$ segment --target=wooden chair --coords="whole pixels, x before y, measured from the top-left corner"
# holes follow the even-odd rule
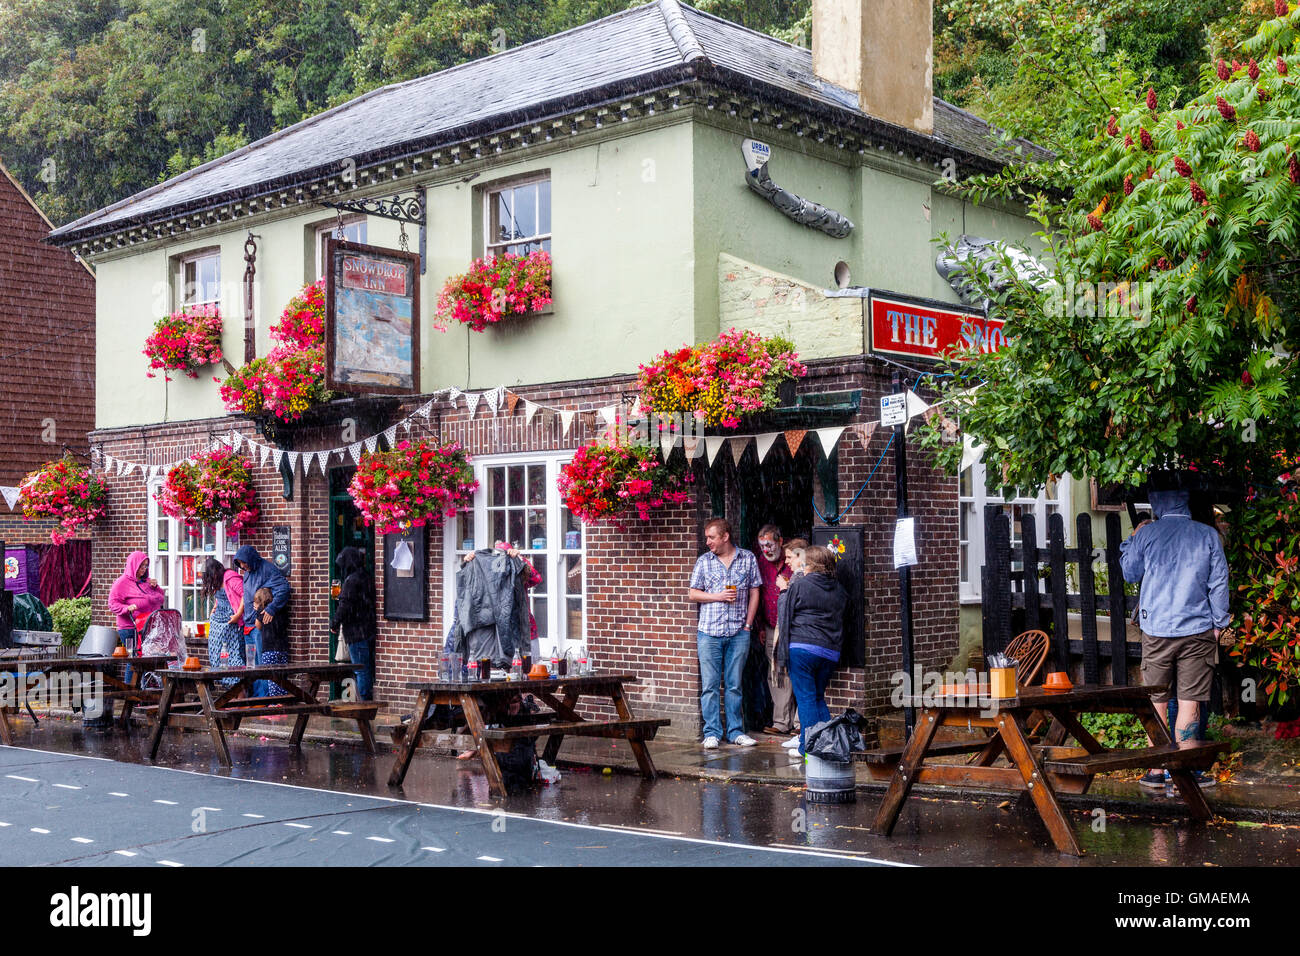
[[[1006,655],[1016,661],[1016,679],[1018,687],[1027,687],[1032,685],[1038,676],[1049,650],[1049,638],[1046,632],[1039,630],[1029,630],[1018,635],[1009,642],[1005,650]]]

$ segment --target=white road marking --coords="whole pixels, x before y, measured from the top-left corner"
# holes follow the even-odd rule
[[[311,829],[311,825],[289,822],[282,824],[287,827],[303,829]]]
[[[601,827],[605,829],[612,829],[626,832],[639,833],[654,834],[670,836],[682,836],[682,831],[670,831],[646,828],[627,825],[609,824],[602,824]]]
[[[365,839],[371,841],[383,843],[391,843],[396,842],[392,839],[375,836],[370,836]]]
[[[124,856],[125,857],[134,857],[138,855],[136,852],[127,850],[115,850],[115,854]]]
[[[222,812],[221,808],[211,807],[200,807],[197,809],[209,812]]]
[[[11,824],[6,822],[0,822],[0,828],[3,828],[11,826]]]
[[[251,813],[245,813],[241,815],[247,818],[258,819],[264,819],[263,815]]]
[[[39,782],[36,778],[32,778],[14,774],[7,774],[6,778],[27,782]]]
[[[59,783],[52,784],[54,787],[72,790],[79,790],[83,787],[71,785]]]
[[[157,804],[175,806],[179,804],[175,801],[173,801],[162,799],[155,799],[153,802]]]
[[[421,847],[422,850],[438,853],[445,852],[445,848],[429,846]]]
[[[115,797],[128,797],[129,794],[122,792],[109,792],[108,795]]]
[[[74,842],[85,844],[93,843],[95,841],[92,839],[81,837],[75,837],[70,840]]]
[[[167,860],[158,860],[157,864],[172,867],[182,867],[185,865],[178,862]]]
[[[336,830],[331,832],[332,834],[342,836],[347,836],[352,835],[350,831],[346,831]]]
[[[41,834],[48,834],[51,832],[47,829],[36,827],[32,827],[34,828],[30,828],[30,832]]]
[[[487,862],[503,862],[502,858],[498,858],[490,856],[484,855],[477,857],[477,860]]]

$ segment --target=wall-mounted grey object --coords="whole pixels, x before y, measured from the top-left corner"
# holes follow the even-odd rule
[[[741,145],[747,166],[746,181],[750,188],[769,202],[779,211],[797,223],[817,229],[834,238],[846,238],[854,228],[853,222],[840,213],[814,202],[804,199],[781,187],[771,180],[766,166],[772,152],[766,144],[746,138]]]

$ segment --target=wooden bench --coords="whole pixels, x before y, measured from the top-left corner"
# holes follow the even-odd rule
[[[1047,759],[1043,765],[1046,771],[1062,775],[1087,776],[1114,771],[1146,768],[1157,765],[1172,769],[1208,769],[1218,759],[1220,754],[1231,749],[1230,742],[1207,742],[1184,748],[1173,744],[1150,747],[1131,751],[1112,751],[1060,759]]]
[[[377,715],[380,705],[377,701],[331,701],[328,705],[326,715],[334,718],[355,720],[367,751],[372,755],[377,752],[371,723]]]

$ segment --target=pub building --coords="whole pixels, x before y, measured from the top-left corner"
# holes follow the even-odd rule
[[[901,657],[898,575],[894,565],[895,463],[879,399],[917,384],[927,358],[966,332],[990,340],[997,325],[961,305],[934,265],[937,236],[968,234],[1026,243],[1035,228],[1019,207],[963,204],[935,184],[942,174],[993,171],[1012,160],[980,119],[932,96],[930,1],[815,0],[811,51],[667,0],[657,0],[551,37],[369,93],[53,231],[48,240],[93,262],[97,275],[97,370],[116,387],[98,390],[91,454],[111,485],[109,515],[95,525],[95,623],[111,623],[103,599],[131,549],[147,550],[154,575],[191,625],[205,618],[197,571],[209,554],[228,562],[239,544],[251,544],[288,573],[292,660],[331,657],[332,566],[341,547],[358,546],[371,558],[379,597],[375,696],[392,715],[412,709],[406,681],[432,677],[453,608],[455,571],[465,552],[508,539],[542,572],[530,599],[543,651],[588,648],[597,666],[640,675],[628,689],[637,714],[672,718],[671,734],[688,738],[700,729],[696,613],[686,591],[708,517],[725,514],[749,549],[764,523],[835,545],[855,574],[859,618],[827,696],[830,706],[884,714]],[[808,372],[782,404],[694,442],[692,499],[626,526],[584,525],[566,510],[555,483],[561,465],[636,403],[637,365],[732,328],[791,338]],[[227,413],[212,374],[148,378],[140,347],[162,311],[216,303],[228,358],[263,356],[276,344],[268,332],[292,296],[327,272],[354,246],[376,261],[410,265],[409,339],[391,340],[393,318],[337,307],[328,372],[344,395],[289,424]],[[473,507],[441,525],[381,536],[363,522],[348,492],[358,452],[407,439],[463,443],[480,482]],[[958,483],[909,447],[905,474],[918,562],[911,570],[915,663],[943,667],[957,654],[961,557]],[[167,467],[217,442],[235,443],[253,462],[261,520],[238,540],[219,524],[192,535],[152,500]],[[553,258],[553,304],[480,330],[432,325],[442,285],[481,257],[541,250]],[[348,373],[379,351],[393,367],[384,381]],[[348,293],[385,293],[397,272],[381,269]]]

